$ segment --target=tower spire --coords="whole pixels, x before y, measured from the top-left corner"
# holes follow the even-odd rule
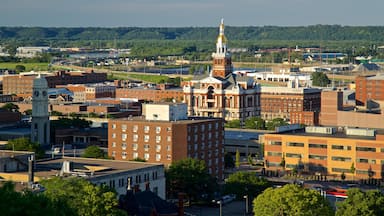
[[[232,73],[232,66],[231,55],[228,51],[227,46],[227,40],[225,36],[225,31],[224,20],[222,17],[219,27],[219,34],[217,38],[216,47],[216,52],[212,54],[213,60],[213,68],[212,75],[215,77],[220,77],[224,78],[228,75]]]

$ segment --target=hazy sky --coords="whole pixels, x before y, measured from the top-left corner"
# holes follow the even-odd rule
[[[0,0],[0,26],[84,27],[93,26],[104,27],[131,26],[146,27],[217,26],[221,18],[225,19],[226,25],[237,26],[262,26],[266,25],[287,26],[297,26],[323,24],[334,24],[358,26],[373,25],[384,26],[384,0]]]

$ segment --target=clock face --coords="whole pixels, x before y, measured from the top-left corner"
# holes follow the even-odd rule
[[[38,97],[39,95],[39,91],[34,91],[34,96]]]
[[[47,92],[45,91],[42,92],[43,96],[47,96]]]

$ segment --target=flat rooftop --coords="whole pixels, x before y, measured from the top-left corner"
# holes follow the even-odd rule
[[[117,173],[125,172],[140,169],[151,168],[149,167],[159,166],[163,167],[163,164],[155,163],[142,162],[128,161],[110,160],[100,159],[80,158],[68,157],[62,158],[43,161],[37,161],[36,163],[35,176],[40,177],[46,177],[57,176],[60,172],[64,161],[70,161],[74,172],[78,172],[93,173],[91,176],[93,177],[109,175]]]
[[[146,121],[145,116],[135,116],[133,117],[129,117],[113,119],[113,121],[130,121],[135,122],[133,121],[140,122],[156,122],[163,123],[182,124],[187,124],[194,123],[205,122],[215,120],[222,120],[222,118],[218,118],[202,117],[189,117],[186,119],[182,119],[169,121],[165,120],[147,120]]]
[[[336,132],[332,134],[314,133],[308,133],[303,129],[299,129],[298,130],[283,132],[274,134],[281,134],[297,136],[309,136],[320,137],[339,138],[349,139],[368,140],[376,140],[376,136],[377,134],[382,135],[384,135],[384,130],[376,130],[376,135],[374,136],[370,136],[352,135],[348,135],[344,133],[346,132]]]

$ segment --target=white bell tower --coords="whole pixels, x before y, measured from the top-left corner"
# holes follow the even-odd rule
[[[50,124],[48,108],[48,95],[47,91],[48,89],[48,85],[46,79],[39,74],[33,81],[32,109],[32,114],[31,137],[31,141],[37,142],[42,146],[50,146]]]

